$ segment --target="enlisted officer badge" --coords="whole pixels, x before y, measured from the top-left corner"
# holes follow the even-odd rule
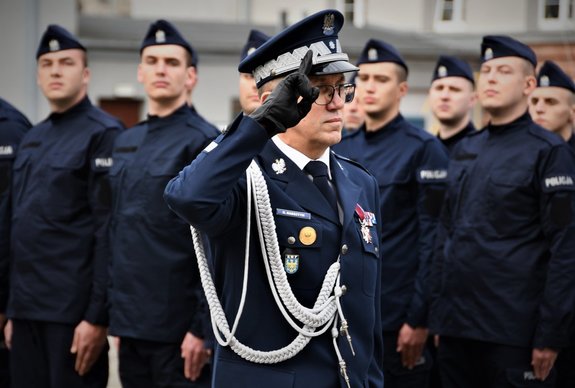
[[[447,68],[444,66],[440,66],[437,71],[438,78],[439,77],[446,77],[447,75]]]
[[[378,53],[376,48],[370,48],[368,51],[368,59],[371,61],[376,61],[378,58]]]
[[[299,268],[299,254],[287,253],[284,256],[284,268],[287,274],[293,274],[297,272]]]
[[[283,174],[286,170],[286,165],[284,160],[282,159],[284,158],[279,158],[281,159],[276,159],[272,164],[272,168],[275,173],[279,175],[279,174]]]
[[[58,40],[57,39],[53,39],[49,41],[49,48],[51,52],[58,51],[60,50],[60,45]]]
[[[489,60],[493,59],[494,54],[492,49],[491,48],[487,48],[485,51],[484,56],[484,60]]]
[[[548,76],[544,75],[542,76],[541,76],[539,81],[540,87],[549,87],[550,85],[550,80]]]
[[[365,242],[369,244],[373,243],[371,232],[371,227],[377,223],[376,218],[374,213],[365,211],[362,208],[359,204],[356,204],[355,211],[360,221],[362,238],[363,238]]]
[[[254,47],[250,47],[247,51],[247,55],[249,55],[255,51],[257,49]]]
[[[334,32],[334,24],[335,18],[334,14],[330,13],[324,16],[323,27],[322,26],[323,32],[323,34],[329,36],[333,34]]]
[[[161,30],[157,30],[155,34],[156,43],[165,43],[166,41],[166,36],[165,31]]]

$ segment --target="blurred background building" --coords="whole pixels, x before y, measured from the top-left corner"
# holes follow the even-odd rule
[[[35,123],[48,115],[48,106],[36,86],[34,57],[38,40],[49,23],[61,24],[77,35],[89,50],[89,62],[92,73],[90,96],[92,101],[122,118],[128,126],[145,116],[144,91],[135,78],[141,40],[151,22],[160,18],[168,19],[176,25],[199,53],[199,82],[194,93],[194,103],[200,113],[218,126],[226,126],[239,110],[237,98],[237,67],[241,49],[251,28],[257,28],[271,35],[305,16],[325,8],[337,8],[346,15],[346,24],[340,35],[341,45],[354,61],[369,38],[383,39],[396,46],[410,67],[409,83],[410,91],[402,103],[402,112],[407,118],[430,129],[434,124],[425,100],[435,62],[439,54],[457,55],[467,60],[477,69],[481,37],[486,34],[508,34],[530,45],[536,51],[540,63],[547,59],[554,60],[575,78],[575,0],[292,0],[288,1],[242,0],[0,0],[0,95],[13,103]],[[479,110],[474,116],[477,125],[482,122]]]

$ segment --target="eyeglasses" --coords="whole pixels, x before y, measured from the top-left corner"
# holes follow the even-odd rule
[[[344,100],[345,103],[349,103],[353,100],[355,92],[355,84],[351,83],[344,83],[346,84],[330,85],[315,85],[319,90],[320,92],[318,97],[315,101],[315,103],[322,106],[327,105],[331,103],[335,94],[336,90],[339,97]]]

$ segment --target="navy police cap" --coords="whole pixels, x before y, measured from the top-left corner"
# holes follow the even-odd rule
[[[569,90],[573,93],[575,93],[575,84],[571,78],[557,65],[551,61],[545,61],[543,65],[540,69],[537,76],[537,83],[538,87],[560,87]]]
[[[147,32],[140,48],[140,55],[144,49],[149,46],[160,45],[179,45],[188,51],[192,58],[192,66],[196,66],[198,61],[198,55],[192,47],[183,37],[173,24],[165,20],[160,19],[151,24]]]
[[[408,73],[408,67],[400,54],[394,46],[381,40],[370,39],[366,44],[357,63],[357,65],[365,63],[391,62],[402,66]]]
[[[337,35],[344,23],[344,16],[338,10],[323,10],[307,17],[282,31],[271,38],[240,63],[238,69],[240,73],[253,73],[258,88],[267,82],[280,76],[286,75],[298,69],[303,58],[310,49],[313,53],[311,75],[325,75],[349,72],[359,70],[349,62],[348,55],[342,51]]]
[[[270,38],[269,36],[258,30],[252,29],[248,37],[247,41],[242,50],[241,54],[240,61],[243,61],[244,59],[258,48]]]
[[[86,48],[78,41],[76,37],[67,30],[59,25],[52,24],[48,26],[41,39],[36,54],[36,59],[47,53],[70,49],[80,49],[86,52]]]
[[[523,43],[516,40],[508,36],[498,35],[488,35],[483,37],[481,45],[481,61],[484,62],[496,58],[513,56],[522,58],[530,62],[535,67],[537,64],[537,59],[535,54],[531,48]]]
[[[438,60],[433,73],[432,82],[438,79],[448,77],[459,77],[464,78],[468,80],[473,84],[474,84],[473,72],[469,64],[466,62],[456,57],[451,56],[441,55]]]

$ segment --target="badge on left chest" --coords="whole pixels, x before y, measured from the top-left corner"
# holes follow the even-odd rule
[[[300,263],[300,257],[298,253],[294,250],[288,248],[284,250],[283,255],[284,264],[284,268],[287,274],[294,274],[298,271]]]

